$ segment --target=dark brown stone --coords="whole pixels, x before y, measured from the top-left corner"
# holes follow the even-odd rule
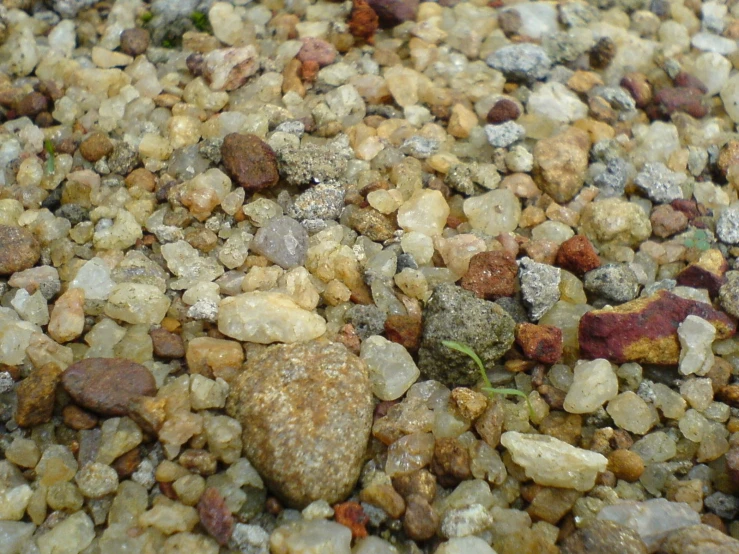
[[[708,92],[708,90],[704,83],[698,78],[684,71],[681,71],[675,76],[674,81],[676,87],[686,88],[690,88],[698,90],[704,94]]]
[[[152,339],[154,354],[159,357],[171,359],[181,358],[185,356],[185,350],[184,343],[180,335],[170,332],[163,328],[159,328],[151,330],[150,335]]]
[[[412,316],[404,315],[389,315],[385,322],[385,334],[387,339],[400,344],[412,353],[418,350],[420,343],[422,328],[422,324],[421,320]]]
[[[470,259],[468,271],[463,277],[460,284],[462,288],[469,290],[479,297],[488,300],[493,300],[503,297],[509,297],[515,295],[516,280],[518,272],[518,267],[513,255],[504,251],[489,251],[476,254]]]
[[[498,12],[498,25],[507,37],[510,37],[517,34],[523,23],[521,16],[518,11],[512,9],[501,11]]]
[[[563,541],[560,548],[561,554],[647,554],[648,550],[636,531],[611,521],[593,519],[589,524],[578,530]]]
[[[621,80],[620,85],[630,93],[635,102],[637,108],[644,108],[651,102],[653,94],[652,87],[644,74],[633,72],[631,73],[627,73]]]
[[[23,116],[34,117],[43,112],[48,111],[49,103],[47,97],[40,93],[35,91],[28,94],[18,101],[15,108],[18,116]]]
[[[80,154],[89,162],[95,162],[108,155],[113,151],[114,145],[106,135],[102,133],[94,133],[84,140],[83,140],[79,147]]]
[[[126,54],[135,57],[146,52],[150,43],[150,34],[146,29],[135,27],[123,31],[120,36],[120,40],[121,50]]]
[[[517,119],[521,115],[521,111],[518,105],[513,100],[505,99],[498,100],[489,111],[486,118],[487,122],[491,124],[498,124]],[[506,13],[518,13],[514,11],[503,12]]]
[[[703,118],[709,111],[702,102],[703,94],[700,90],[693,88],[667,87],[659,91],[654,98],[655,103],[658,109],[658,115],[665,116],[669,116],[676,112],[684,112],[696,118]]]
[[[374,35],[379,27],[379,18],[377,14],[369,5],[366,0],[353,0],[353,5],[348,24],[350,33],[355,37],[364,40],[371,44],[374,40]]]
[[[546,325],[536,325],[528,323],[522,323],[517,326],[515,332],[516,341],[522,349],[526,357],[539,362],[547,364],[554,364],[561,358],[563,350],[563,340],[562,330],[554,326]]]
[[[676,280],[678,285],[707,289],[711,297],[716,297],[721,287],[726,281],[725,275],[729,268],[728,264],[720,250],[716,249],[711,249],[704,252],[700,255],[699,259],[691,263],[677,275]]]
[[[139,447],[136,447],[116,459],[111,465],[118,475],[119,479],[125,479],[131,476],[137,469],[141,461],[141,452]]]
[[[556,259],[556,265],[579,276],[583,275],[589,271],[601,267],[600,259],[591,242],[585,235],[575,235],[561,244],[557,252]]]
[[[380,24],[383,28],[393,27],[406,21],[410,21],[415,19],[419,3],[419,0],[368,0],[369,6],[375,11],[379,18]]]
[[[113,416],[128,415],[130,402],[139,396],[153,396],[156,392],[156,384],[150,371],[144,366],[129,360],[114,358],[88,358],[75,363],[68,367],[62,375],[62,384],[67,392],[77,404],[99,414]]]
[[[55,400],[55,393],[62,371],[56,364],[47,364],[33,372],[16,386],[17,403],[17,410],[15,416],[16,423],[22,427],[30,427],[51,421]]]
[[[33,267],[40,257],[41,253],[41,248],[39,243],[32,233],[24,228],[14,226],[0,225],[0,275],[8,275]]]
[[[545,521],[555,526],[571,509],[583,493],[574,490],[546,487],[540,487],[531,501],[530,505],[526,510],[534,521]]]
[[[581,318],[579,326],[579,341],[581,356],[586,359],[604,358],[615,363],[635,362],[662,365],[676,365],[679,360],[680,346],[677,334],[678,327],[688,315],[695,315],[711,323],[717,329],[716,339],[721,340],[734,336],[737,324],[727,315],[702,302],[685,299],[664,290],[646,298],[640,298],[612,308],[588,312]]]
[[[739,385],[735,384],[727,385],[720,388],[717,395],[718,399],[725,402],[733,407],[739,407]]]
[[[87,430],[92,429],[98,424],[98,417],[93,414],[82,409],[77,406],[71,404],[66,406],[62,411],[63,422],[70,428],[76,430]]]
[[[279,175],[277,161],[275,153],[270,146],[256,135],[248,134],[231,133],[225,137],[221,149],[222,162],[230,176],[248,192],[256,192],[274,186],[279,180]]]
[[[439,515],[426,498],[418,495],[411,495],[407,500],[406,510],[403,521],[403,528],[410,539],[418,541],[424,541],[430,539],[435,535],[440,523]]]
[[[608,37],[603,37],[597,41],[595,45],[590,52],[590,64],[593,69],[604,69],[610,65],[617,52],[617,47],[614,41]]]
[[[434,456],[432,460],[430,470],[435,474],[440,485],[446,487],[454,486],[460,482],[471,477],[469,450],[455,438],[441,438],[436,440],[434,451]]]

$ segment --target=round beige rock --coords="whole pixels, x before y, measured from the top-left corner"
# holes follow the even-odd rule
[[[242,423],[244,452],[271,490],[291,506],[302,508],[320,498],[332,504],[342,500],[351,492],[359,476],[371,428],[373,408],[370,384],[365,363],[342,345],[320,339],[304,343],[272,346],[249,362],[246,369],[233,384],[226,406],[228,413]]]

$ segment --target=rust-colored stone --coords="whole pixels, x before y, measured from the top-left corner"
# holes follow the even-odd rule
[[[472,292],[480,298],[491,300],[511,296],[515,293],[515,287],[518,268],[514,255],[504,251],[479,252],[470,259],[469,268],[461,281],[461,287]]]
[[[708,113],[708,109],[703,103],[703,93],[698,89],[692,88],[672,87],[668,87],[660,90],[655,96],[654,100],[657,107],[657,116],[669,116],[676,112],[684,112],[696,118],[700,118],[704,116]]]
[[[125,479],[131,476],[138,467],[141,461],[141,452],[139,447],[136,447],[115,460],[111,465],[118,475],[120,479]]]
[[[0,275],[7,275],[30,268],[38,261],[41,255],[41,247],[38,241],[30,231],[22,227],[4,225],[0,225]]]
[[[726,385],[720,388],[717,395],[718,399],[734,407],[739,407],[739,385],[734,384],[730,385]]]
[[[234,524],[234,520],[230,510],[220,492],[215,487],[210,487],[205,490],[198,503],[197,508],[201,523],[205,529],[219,544],[223,546],[227,545],[233,532]]]
[[[409,352],[415,352],[419,349],[422,329],[422,321],[412,316],[404,315],[389,315],[386,320],[384,328],[387,339],[400,344],[406,348]]]
[[[526,357],[539,362],[547,364],[554,364],[561,358],[563,350],[563,339],[562,330],[557,327],[548,325],[536,325],[528,323],[522,323],[517,326],[515,330],[516,341],[522,349]]]
[[[625,74],[620,83],[620,85],[630,93],[635,102],[637,108],[644,108],[651,102],[652,96],[652,88],[646,77],[643,73],[630,72],[630,73]]]
[[[678,327],[688,315],[695,315],[711,323],[716,329],[716,339],[721,340],[734,336],[737,324],[727,315],[702,302],[682,298],[670,292],[662,290],[647,298],[639,298],[616,307],[591,311],[581,318],[579,326],[579,341],[581,356],[586,359],[604,358],[615,363],[635,362],[662,365],[675,365],[679,362],[680,346],[677,334]]]
[[[589,271],[601,267],[600,259],[591,241],[585,235],[575,235],[561,244],[557,253],[555,261],[556,265],[579,276],[583,275]]]
[[[114,150],[114,145],[105,134],[96,132],[81,142],[79,149],[80,153],[85,160],[92,162],[96,162],[105,156],[109,155]]]
[[[70,428],[76,430],[88,430],[94,428],[98,422],[97,416],[72,404],[65,406],[62,412],[63,422]]]
[[[441,438],[436,441],[434,452],[434,456],[431,463],[431,471],[436,475],[440,485],[447,487],[451,487],[456,485],[460,482],[471,477],[470,462],[470,456],[467,448],[460,443],[456,438]]]
[[[333,506],[336,522],[349,528],[351,531],[353,540],[368,536],[368,532],[365,525],[369,522],[369,517],[365,514],[361,505],[356,502],[347,501]]]
[[[256,135],[248,134],[231,133],[226,136],[221,147],[222,162],[228,174],[248,192],[256,192],[276,185],[279,180],[279,175],[276,154],[269,145]]]
[[[719,290],[726,281],[725,275],[729,267],[721,251],[717,249],[711,249],[702,253],[698,259],[690,264],[682,271],[678,275],[676,279],[678,285],[707,289],[712,298],[718,295]]]
[[[364,40],[370,44],[374,43],[374,36],[379,26],[379,18],[377,14],[369,5],[365,0],[354,0],[352,9],[348,23],[350,33],[356,38]]]
[[[495,103],[489,111],[486,117],[487,122],[491,124],[498,124],[517,119],[521,115],[521,111],[518,105],[514,101],[504,98]],[[515,13],[517,12],[512,11],[511,11],[505,13]]]
[[[161,357],[171,359],[181,358],[185,356],[185,350],[184,343],[180,335],[170,332],[163,328],[152,329],[150,333],[152,339],[154,355]]]
[[[17,410],[15,416],[16,423],[22,427],[30,427],[51,421],[55,400],[55,393],[62,371],[56,364],[47,364],[33,372],[16,386],[17,403]]]
[[[636,482],[645,470],[645,464],[641,457],[636,453],[629,450],[621,449],[613,451],[608,457],[608,469],[614,473],[618,478],[630,482]]]

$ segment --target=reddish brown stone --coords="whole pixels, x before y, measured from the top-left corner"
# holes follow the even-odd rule
[[[472,291],[475,295],[484,299],[493,300],[503,297],[514,296],[518,267],[512,254],[502,251],[489,251],[476,254],[470,260],[469,269],[462,279],[460,284],[464,289]]]
[[[138,396],[153,396],[156,392],[156,384],[150,371],[144,366],[126,359],[112,358],[88,358],[75,363],[68,367],[62,375],[62,386],[77,404],[92,411],[103,415],[120,416],[128,414],[130,402]]]
[[[415,352],[419,349],[422,329],[422,322],[417,318],[406,315],[391,315],[386,319],[385,326],[385,334],[387,339],[400,344],[406,348],[409,352]]]
[[[233,532],[234,524],[234,520],[230,510],[220,492],[215,487],[208,487],[204,492],[199,501],[197,507],[201,523],[205,529],[219,544],[223,546],[227,545]]]
[[[184,343],[180,335],[175,334],[168,331],[163,328],[160,328],[151,330],[150,335],[152,339],[154,355],[161,357],[171,359],[181,358],[185,356],[185,350]]]
[[[575,235],[561,244],[556,256],[556,265],[579,276],[583,275],[589,271],[600,267],[600,259],[594,247],[588,238],[583,235]]]
[[[704,94],[708,92],[708,90],[704,83],[698,78],[684,71],[681,71],[675,76],[674,81],[676,87],[686,88],[690,88],[698,90]]]
[[[693,262],[677,275],[677,284],[697,288],[703,288],[707,289],[712,298],[718,294],[720,288],[726,281],[725,275],[729,267],[721,251],[716,249],[711,249],[702,253],[697,261]]]
[[[410,539],[418,541],[425,541],[432,538],[436,533],[440,523],[440,517],[436,511],[426,498],[419,495],[410,495],[407,500],[406,510],[403,521],[403,529]]]
[[[641,73],[632,72],[626,74],[621,80],[620,85],[628,91],[634,99],[637,108],[644,108],[651,102],[652,96],[652,88],[645,75]]]
[[[693,88],[668,87],[661,90],[655,95],[654,100],[658,110],[658,114],[664,116],[669,116],[676,112],[684,112],[696,118],[704,117],[708,113],[708,109],[703,104],[702,100],[703,94],[700,90]]]
[[[18,116],[24,116],[33,117],[43,112],[47,111],[49,103],[47,98],[43,94],[34,91],[28,94],[18,101],[15,108]]]
[[[270,146],[256,135],[248,134],[231,133],[226,136],[221,147],[222,162],[228,173],[236,182],[249,192],[254,192],[274,186],[279,180],[279,175],[277,161],[275,153]]]
[[[74,405],[70,404],[65,407],[62,412],[63,422],[70,428],[76,430],[88,430],[94,428],[98,422],[98,417]]]
[[[106,135],[102,133],[94,133],[81,142],[79,149],[80,153],[85,160],[92,162],[96,162],[105,156],[109,155],[114,150],[114,145]]]
[[[390,28],[406,21],[410,21],[415,19],[419,3],[419,0],[368,0],[369,6],[375,11],[379,18],[380,25],[384,28]]]
[[[118,475],[119,479],[124,479],[130,477],[137,469],[141,461],[141,452],[139,447],[137,447],[117,458],[111,465]]]
[[[317,63],[320,67],[324,67],[333,63],[337,54],[336,48],[330,43],[322,39],[313,37],[303,38],[303,45],[298,53],[297,58],[301,63],[312,62]]]
[[[303,81],[310,83],[315,81],[320,67],[318,63],[314,61],[307,61],[301,65],[300,72]]]
[[[557,327],[548,325],[536,325],[528,323],[522,323],[517,326],[515,332],[516,341],[522,349],[526,357],[539,362],[547,364],[554,364],[561,358],[563,350],[563,339],[562,330]]]
[[[7,275],[30,268],[37,262],[41,254],[41,248],[39,243],[33,234],[25,228],[5,225],[0,225],[0,275]]]
[[[579,341],[581,356],[586,359],[604,358],[615,363],[635,362],[662,365],[676,365],[679,360],[680,347],[677,334],[678,327],[688,315],[695,315],[711,323],[716,329],[716,340],[732,337],[736,331],[736,323],[727,315],[702,302],[685,299],[663,290],[647,298],[640,298],[613,308],[591,311],[581,318],[579,326]]]
[[[650,221],[652,225],[653,234],[661,238],[666,238],[682,231],[687,228],[689,221],[688,216],[684,213],[675,209],[670,204],[660,204],[654,208],[650,216]]]
[[[676,210],[686,215],[689,221],[690,222],[704,214],[703,207],[698,205],[694,200],[677,199],[670,203],[670,206]]]
[[[348,501],[333,506],[335,518],[336,522],[350,529],[352,534],[353,539],[363,538],[369,535],[365,525],[369,522],[369,517],[364,512],[362,507],[359,503]]]
[[[56,364],[47,364],[33,372],[16,386],[17,408],[15,416],[16,423],[22,427],[30,427],[51,421],[55,400],[55,393],[62,371]]]
[[[498,124],[517,119],[521,115],[521,111],[518,105],[511,100],[503,98],[505,99],[498,100],[489,111],[486,118],[487,122],[491,124]],[[506,13],[517,13],[512,11],[510,12],[503,12]]]
[[[470,456],[467,448],[463,445],[455,438],[439,438],[436,442],[434,450],[434,456],[431,463],[430,469],[436,476],[440,485],[444,487],[451,487],[457,485],[458,483],[471,477],[470,462]]]

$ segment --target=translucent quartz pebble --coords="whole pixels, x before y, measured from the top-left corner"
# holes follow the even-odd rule
[[[606,402],[618,396],[618,379],[609,362],[604,359],[597,359],[591,361],[580,363],[574,368],[574,379],[569,389],[564,402],[564,407],[567,412],[580,414],[593,412],[599,408]]]
[[[367,338],[362,344],[359,357],[367,364],[373,393],[382,400],[394,400],[401,397],[418,378],[420,372],[408,351],[402,345],[388,340],[378,335],[374,335]]]

